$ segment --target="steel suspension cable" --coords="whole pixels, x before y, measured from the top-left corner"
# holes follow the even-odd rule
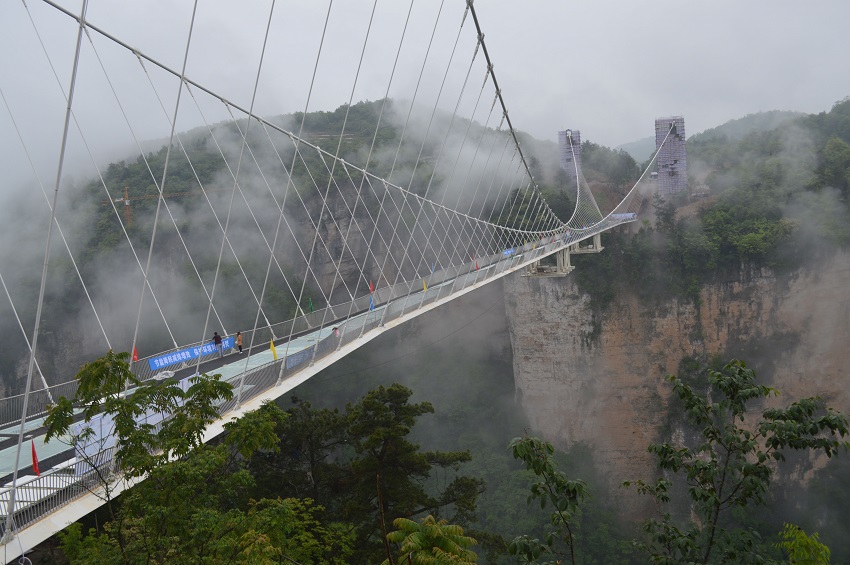
[[[212,295],[214,295],[222,258],[230,220],[232,207],[238,183],[238,178],[243,156],[244,148],[249,144],[247,139],[251,121],[249,117],[246,124],[244,141],[242,143],[231,195],[231,200],[225,223],[225,227],[216,268],[216,272],[213,283]],[[264,38],[253,89],[249,113],[252,115],[258,89],[264,59],[276,0],[272,0],[269,12]],[[244,388],[245,374],[248,364],[249,354],[246,358],[245,370],[242,374],[237,395],[236,405],[241,406],[241,396]],[[262,309],[260,302],[252,331],[252,340],[256,333]],[[209,318],[209,308],[204,328],[203,335],[206,335]],[[209,306],[212,307],[212,299]]]
[[[327,31],[328,24],[333,5],[333,0],[330,0],[328,6],[323,26],[322,33],[312,73],[311,80],[303,112],[298,134],[295,143],[293,158],[290,167],[281,210],[275,232],[272,256],[278,240],[281,222],[283,218],[285,206],[285,201],[290,189],[293,185],[292,173],[294,172],[299,145],[302,137],[308,108],[311,100],[316,77]],[[268,279],[271,262],[271,259],[267,270],[262,292],[260,297],[264,296]],[[288,351],[294,332],[295,325],[293,324],[290,330],[285,355]],[[302,292],[296,299],[296,304],[300,304],[303,297],[303,285]],[[278,379],[280,381],[283,376],[284,364],[282,364]],[[309,270],[310,264],[308,259],[307,267]]]
[[[332,166],[329,172],[328,183],[322,201],[319,217],[319,225],[321,223],[332,183],[336,185],[342,200],[346,202],[343,194],[335,180],[334,175],[338,161],[352,103],[370,34],[378,0],[374,0],[357,67],[339,136]],[[334,270],[334,277],[329,290],[332,295],[339,274],[339,270],[348,245],[347,240],[352,225],[356,224],[356,218],[349,208],[350,219],[347,232],[342,238],[342,247],[338,266]],[[320,324],[319,329],[320,331],[325,325],[329,308],[325,308]],[[353,302],[355,296],[347,287],[343,278],[343,283],[349,293],[349,299]],[[313,240],[314,248],[318,235],[318,229]],[[313,360],[317,352],[315,348],[313,354]],[[337,228],[340,234],[343,232]],[[327,305],[330,306],[330,298]],[[345,170],[347,175],[347,167]]]
[[[7,544],[14,536],[15,527],[14,522],[17,482],[20,460],[21,447],[24,435],[29,397],[34,369],[42,311],[46,286],[50,255],[50,248],[60,185],[62,178],[63,167],[68,135],[81,49],[85,15],[87,10],[88,0],[82,0],[82,4],[71,77],[68,93],[62,138],[60,147],[50,220],[48,224],[44,257],[33,331],[21,418],[18,435],[10,498],[7,504],[7,513],[4,533],[0,541]]]
[[[194,0],[192,14],[184,53],[182,66],[169,139],[167,147],[162,177],[158,189],[159,196],[154,216],[151,238],[146,265],[143,271],[144,281],[140,294],[139,304],[132,342],[131,351],[135,351],[137,342],[145,291],[145,287],[148,283],[148,276],[152,259],[158,225],[158,220],[163,199],[163,193],[166,183],[171,152],[183,88],[185,74],[197,10],[198,0]],[[174,347],[178,347],[176,340],[172,340]]]
[[[386,178],[390,181],[395,170],[414,107],[421,85],[425,70],[431,51],[442,14],[445,0],[441,0],[437,13],[423,60],[418,76],[416,85],[402,130],[390,170]],[[398,218],[394,223],[390,235],[390,250],[399,227],[400,221],[404,221],[405,226],[410,234],[412,233],[404,217],[403,211],[405,198],[403,199],[401,207],[397,207],[398,214]],[[385,271],[386,261],[386,257],[380,266],[379,271],[382,275]],[[403,261],[398,263],[397,273],[401,273],[404,267]],[[382,198],[381,205],[381,211],[383,208],[384,198]],[[365,324],[361,330],[361,335],[365,328]],[[421,158],[421,150],[417,161]],[[378,230],[377,225],[373,229]]]
[[[162,195],[163,189],[157,179],[145,154],[118,95],[114,87],[111,79],[104,65],[87,28],[85,32],[93,51],[127,126],[130,133],[148,172],[158,192]],[[162,201],[192,268],[200,283],[205,295],[209,298],[209,294],[198,269],[166,200],[163,195]],[[170,121],[158,92],[154,87],[155,95],[166,115],[166,119]],[[183,149],[184,154],[191,169],[194,173],[195,169],[187,152]],[[178,135],[174,134],[181,148],[183,147]],[[223,327],[224,323],[216,312],[216,316]],[[144,70],[152,87],[152,81]],[[200,179],[195,175],[200,185]]]
[[[449,223],[448,227],[444,229],[444,236],[438,237],[440,249],[434,253],[437,256],[441,255],[443,252],[450,233],[450,227],[454,229],[457,236],[455,239],[456,243],[455,250],[457,247],[457,242],[461,240],[467,224],[467,219],[461,216],[452,215],[449,219]],[[459,209],[461,199],[469,181],[469,176],[477,158],[481,142],[486,134],[494,106],[492,106],[483,125],[481,134],[478,138],[478,141],[465,178],[461,186],[461,190],[457,191],[457,196],[454,208]],[[486,79],[489,72],[485,73],[485,80],[479,92],[472,114],[468,120],[463,142],[455,160],[449,179],[453,178],[460,160],[461,151],[468,135],[485,87],[487,83]],[[441,204],[445,202],[445,198],[449,190],[444,190],[441,200]],[[455,216],[459,218],[459,224],[457,228],[453,228]],[[434,232],[435,226],[432,226],[431,236]],[[426,238],[430,241],[431,237]]]
[[[57,231],[61,238],[64,246],[68,254],[73,267],[82,287],[108,348],[111,348],[110,341],[81,273],[57,217],[56,222]],[[0,95],[11,120],[17,136],[20,142],[41,191],[49,208],[50,206],[50,199],[16,121],[4,93],[0,86]],[[47,384],[42,373],[39,371],[45,388],[47,388]]]
[[[443,154],[460,106],[462,101],[475,60],[479,47],[477,43],[473,54],[462,85],[448,126],[435,161],[433,170],[425,190],[424,197],[426,197],[431,190],[436,172]],[[430,244],[430,238],[433,233],[436,222],[439,221],[442,227],[446,227],[439,218],[439,214],[435,214],[435,221],[431,223],[432,228],[430,233],[426,233],[420,220],[422,214],[426,208],[423,203],[419,208],[417,215],[414,221],[414,229],[418,226],[422,232],[424,239],[423,248],[420,255],[420,261],[415,267],[411,258],[411,265],[414,269],[412,273],[413,277],[418,277],[420,268],[426,251]],[[446,186],[443,190],[439,204],[443,204],[448,187]],[[414,286],[410,284],[407,294],[409,297],[414,291]],[[458,158],[465,142],[465,135],[458,152]],[[411,233],[411,239],[415,239],[415,233]],[[450,182],[451,176],[445,182]],[[447,218],[452,217],[447,212]],[[403,306],[402,315],[406,309]],[[439,102],[439,96],[435,104]],[[404,255],[401,262],[404,263]],[[414,175],[416,166],[414,164]],[[448,65],[451,66],[451,59]],[[448,75],[448,68],[445,74]]]
[[[417,158],[414,164],[409,185],[411,186],[414,179],[417,168],[421,161],[423,151],[426,144],[428,135],[431,129],[441,96],[454,58],[468,11],[468,7],[464,12],[449,58],[443,78],[439,89],[435,101]],[[403,277],[403,270],[405,262],[409,252],[410,244],[414,239],[413,229],[408,240],[405,244],[404,249],[400,263],[402,268],[398,272],[395,278],[394,285],[399,283],[399,279]],[[424,207],[422,202],[419,207],[414,218],[413,223],[415,228]],[[383,323],[389,309],[384,309],[381,318],[381,323]],[[430,187],[430,181],[422,198],[427,198]],[[402,201],[402,217],[404,208],[406,201]],[[411,262],[411,267],[415,266]]]
[[[467,0],[467,5],[471,13],[488,66],[499,101],[502,107],[504,116],[508,124],[508,128],[519,152],[522,163],[531,181],[535,184],[530,169],[522,152],[516,132],[512,124],[500,89],[498,83],[490,56],[484,39],[484,35],[482,31],[474,5],[474,0]]]
[[[31,355],[33,350],[32,351],[31,343],[18,313],[18,310],[13,301],[1,271],[0,273],[0,284],[2,284],[3,289],[15,317],[18,326],[21,332],[27,346],[27,350]],[[41,380],[50,402],[52,403],[53,399],[43,373],[38,364],[37,360],[35,360],[35,367]]]
[[[415,0],[411,0],[396,53],[393,65],[381,105],[370,147],[364,167],[367,171],[371,161],[384,112],[388,99],[390,89],[394,79],[401,51],[407,32]],[[372,249],[375,233],[380,233],[378,229],[380,215],[383,210],[383,201],[389,191],[385,183],[378,211],[373,221],[373,230],[366,247],[367,251],[357,280],[365,280],[365,272],[370,250],[376,265],[378,262],[377,257]],[[357,194],[359,200],[364,183],[368,178],[364,173]],[[355,303],[352,299],[347,315],[347,319],[351,317]],[[390,247],[384,240],[382,233],[381,239],[389,253]],[[400,268],[397,263],[395,268]],[[371,189],[371,182],[368,183]],[[355,204],[355,210],[357,204],[358,200]]]
[[[135,248],[117,209],[96,161],[90,146],[72,108],[71,115],[88,157],[95,169],[97,176],[121,228],[123,234],[129,245],[132,254],[140,271],[144,273],[144,269]],[[51,58],[45,46],[40,33],[29,11],[28,5],[22,0],[30,21],[55,80],[67,104],[67,98]],[[173,342],[174,337],[161,306],[152,287],[147,285],[159,313]],[[82,18],[62,8],[62,12],[69,16],[85,28],[89,27],[88,23]],[[53,5],[50,1],[46,3]]]

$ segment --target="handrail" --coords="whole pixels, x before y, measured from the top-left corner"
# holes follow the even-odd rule
[[[431,288],[411,294],[412,283],[403,283],[381,289],[380,305],[387,309],[385,313],[367,311],[369,295],[355,299],[355,303],[362,303],[366,298],[366,313],[360,325],[343,324],[334,332],[308,347],[260,366],[251,368],[238,377],[243,389],[233,399],[218,405],[219,416],[223,418],[237,407],[237,397],[242,404],[271,389],[282,381],[380,326],[469,287],[523,267],[545,256],[573,245],[624,221],[604,221],[581,233],[577,231],[553,238],[548,237],[514,248],[509,255],[500,253],[478,258],[478,269],[474,261],[460,267],[455,267],[425,277]],[[103,476],[111,476],[119,469],[113,457],[114,446],[88,457],[81,457],[44,471],[39,478],[19,477],[16,497],[15,524],[21,529],[63,506],[93,491]],[[5,504],[10,488],[0,489],[0,516],[7,512]],[[54,394],[67,385],[65,392],[70,392],[75,381],[51,387]],[[409,308],[412,299],[416,304]],[[321,311],[311,313],[319,316]]]

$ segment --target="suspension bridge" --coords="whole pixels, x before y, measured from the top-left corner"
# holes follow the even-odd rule
[[[394,3],[390,8],[363,1],[355,16],[330,2],[305,9],[271,1],[239,21],[248,31],[246,43],[229,44],[207,16],[204,3],[184,3],[152,30],[122,20],[106,2],[6,2],[1,13],[15,30],[3,58],[18,49],[27,59],[0,78],[4,145],[21,175],[35,215],[22,233],[7,234],[5,240],[29,238],[41,245],[39,253],[0,253],[0,276],[13,326],[27,347],[26,382],[0,399],[0,513],[4,562],[8,562],[104,503],[101,482],[110,476],[113,497],[133,484],[121,480],[108,418],[93,422],[95,441],[43,441],[46,410],[60,395],[73,399],[77,384],[67,369],[49,361],[64,329],[53,312],[73,310],[75,355],[88,362],[110,349],[134,352],[132,370],[141,380],[173,378],[185,388],[195,373],[218,373],[234,387],[234,398],[218,407],[221,418],[206,431],[206,440],[221,434],[225,422],[280,396],[385,331],[511,273],[566,276],[572,252],[601,251],[599,233],[635,220],[653,185],[644,175],[610,212],[602,214],[573,154],[569,191],[574,208],[568,217],[558,218],[545,198],[546,186],[512,122],[474,2]],[[231,58],[238,53],[240,76],[222,78],[222,69],[195,61]],[[321,123],[317,100],[341,101],[332,125]],[[265,117],[281,98],[301,110],[284,117]],[[132,157],[110,165],[102,140]],[[181,38],[180,48],[163,51],[156,40],[164,35]],[[52,146],[29,134],[48,123]],[[222,334],[222,352],[210,339],[213,330]],[[309,34],[292,39],[293,21]],[[148,415],[153,426],[168,415]],[[41,460],[37,472],[29,448]],[[568,151],[579,151],[568,135]]]

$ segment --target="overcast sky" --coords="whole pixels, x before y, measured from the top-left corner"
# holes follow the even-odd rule
[[[820,112],[849,94],[850,2],[839,0],[806,3],[787,1],[654,1],[480,0],[475,4],[513,125],[542,139],[556,140],[559,128],[581,129],[582,137],[611,147],[652,135],[654,117],[683,114],[689,135],[753,112],[775,109]],[[131,53],[94,34],[94,49],[84,41],[74,108],[87,142],[99,160],[134,152],[135,141],[167,138],[178,82],[149,64],[143,69]],[[0,6],[0,17],[6,23],[0,42],[0,85],[37,163],[56,163],[64,113],[63,93],[51,71],[22,1],[6,0]],[[270,6],[269,0],[200,1],[185,74],[245,108],[249,107]],[[277,1],[254,108],[257,114],[271,115],[304,109],[328,4],[317,0]],[[90,0],[87,20],[174,69],[181,68],[192,7],[190,0]],[[309,110],[331,110],[349,100],[373,1],[337,0],[331,11]],[[353,101],[383,97],[409,5],[399,0],[380,0]],[[438,0],[417,0],[389,96],[411,99],[439,6]],[[76,22],[41,1],[29,0],[30,11],[64,90],[68,87],[73,58]],[[462,0],[446,0],[418,98],[424,104],[435,96],[464,10]],[[190,105],[184,91],[178,122],[178,131],[229,118],[225,107],[209,98]],[[0,106],[0,147],[10,161],[0,163],[6,170],[26,164],[6,108]],[[460,82],[474,46],[474,28],[470,17],[465,23],[448,89]],[[70,165],[87,160],[82,140],[72,129]],[[82,0],[59,0],[60,4],[78,13]],[[439,106],[451,110],[453,97],[446,90]],[[471,74],[470,84],[481,84],[483,66]]]
[[[690,135],[751,113],[773,109],[821,112],[849,95],[850,4],[847,0],[791,1],[478,0],[475,4],[498,80],[514,126],[541,139],[556,141],[558,129],[580,129],[583,138],[612,147],[653,135],[656,117],[683,114]],[[367,37],[374,0],[336,0],[326,21],[329,4],[320,0],[278,0],[271,13],[272,0],[199,0],[186,65],[186,76],[236,105],[266,116],[302,111],[332,110],[351,100],[414,99],[420,110],[435,106],[496,127],[500,114],[488,115],[495,93],[485,79],[486,71],[471,17],[463,20],[464,0],[414,0],[380,0]],[[41,258],[38,237],[46,237],[47,208],[29,160],[33,162],[48,195],[54,187],[78,29],[77,21],[41,0],[2,0],[0,44],[0,238],[11,243],[0,249],[0,267],[26,282],[25,270],[39,268],[29,257]],[[178,132],[245,116],[194,86],[187,92],[173,75],[94,32],[82,42],[62,186],[88,183],[114,159],[136,160],[140,151],[156,150],[168,136],[174,115]],[[193,5],[191,0],[90,0],[86,20],[177,73],[182,69]],[[59,200],[63,226],[83,239],[91,234],[87,213],[76,213],[76,207],[100,205],[66,189]],[[428,130],[427,112],[419,112],[406,132],[411,136]],[[103,283],[123,301],[125,286],[115,284],[108,268]],[[56,0],[61,6],[78,14],[84,0]],[[272,22],[261,71],[257,77],[267,22]],[[103,186],[111,200],[122,187]]]

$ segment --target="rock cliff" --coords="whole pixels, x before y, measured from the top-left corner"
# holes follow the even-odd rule
[[[676,372],[683,357],[720,355],[725,361],[734,356],[746,360],[764,382],[782,391],[782,397],[772,402],[785,404],[804,396],[821,395],[836,409],[850,413],[850,285],[850,253],[836,252],[814,267],[779,275],[768,269],[742,270],[736,278],[702,287],[699,306],[682,299],[651,305],[641,303],[634,295],[624,292],[602,313],[593,312],[589,297],[578,290],[574,278],[534,278],[516,274],[504,279],[517,396],[533,427],[563,449],[582,442],[592,447],[594,462],[612,488],[624,480],[653,477],[655,465],[645,448],[650,442],[669,439],[673,430],[665,426],[669,387],[662,376]]]

